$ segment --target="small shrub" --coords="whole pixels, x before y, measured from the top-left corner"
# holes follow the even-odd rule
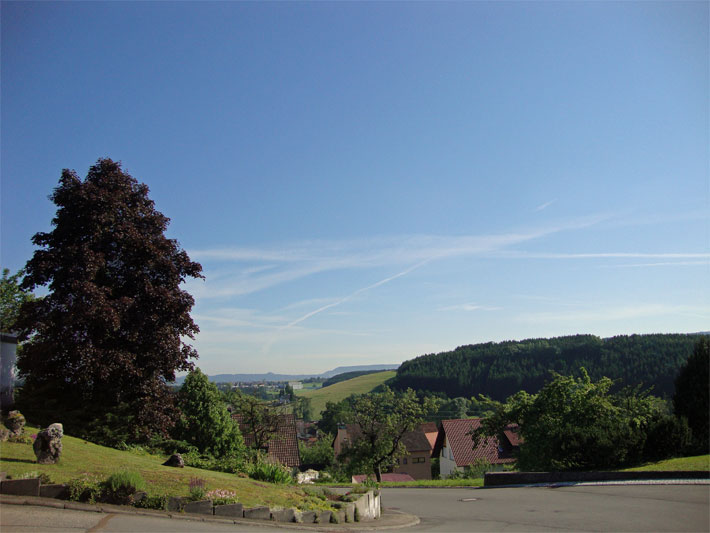
[[[83,476],[69,480],[67,484],[69,491],[69,499],[75,501],[95,503],[101,499],[103,491],[103,487],[101,481],[97,477],[84,474]]]
[[[289,469],[278,463],[270,462],[259,457],[250,466],[248,474],[252,479],[280,484],[291,484],[293,480]]]
[[[205,499],[206,493],[205,487],[206,485],[206,480],[199,478],[191,478],[189,482],[189,487],[190,499],[193,501],[200,501]]]
[[[148,496],[135,503],[136,507],[149,509],[162,510],[167,510],[169,495],[162,495]]]
[[[142,477],[138,472],[130,471],[121,471],[113,474],[104,482],[104,493],[105,499],[111,503],[122,504],[133,504],[133,496],[136,492],[145,490],[146,484]]]

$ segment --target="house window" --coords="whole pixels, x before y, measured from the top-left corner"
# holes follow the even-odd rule
[[[426,461],[427,460],[423,457],[415,457],[417,458],[413,458],[412,462],[415,463],[425,463]]]
[[[403,464],[406,465],[407,463],[407,458],[403,458]]]

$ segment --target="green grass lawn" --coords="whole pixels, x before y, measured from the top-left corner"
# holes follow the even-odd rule
[[[710,471],[710,455],[676,458],[653,463],[649,463],[641,466],[626,469],[623,471]]]
[[[329,387],[311,390],[301,390],[295,391],[298,396],[302,396],[311,399],[311,403],[313,410],[314,420],[320,420],[322,411],[324,410],[327,401],[338,402],[353,394],[364,394],[369,392],[397,374],[394,370],[381,372],[359,376],[355,378],[334,384]]]
[[[142,453],[122,451],[100,446],[66,435],[62,438],[63,452],[59,463],[52,465],[38,465],[31,444],[3,442],[0,448],[0,470],[13,478],[19,478],[22,474],[35,473],[46,473],[54,483],[63,483],[86,474],[102,479],[119,470],[130,470],[139,472],[146,481],[149,495],[187,496],[189,492],[188,485],[191,478],[205,479],[206,490],[223,489],[234,491],[239,501],[248,507],[262,505],[304,509],[325,509],[329,507],[319,499],[308,495],[299,486],[279,485],[242,478],[232,474],[203,470],[189,467],[177,468],[162,466],[165,457]],[[25,427],[27,434],[37,434],[37,428]]]

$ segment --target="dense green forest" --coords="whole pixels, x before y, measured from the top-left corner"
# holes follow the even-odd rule
[[[593,379],[607,377],[618,381],[616,387],[633,386],[653,387],[653,395],[669,397],[674,393],[674,379],[693,351],[694,344],[703,334],[652,334],[644,335],[618,336],[604,339],[591,335],[581,335],[542,339],[533,339],[461,346],[450,352],[424,355],[405,362],[399,368],[395,377],[388,383],[391,387],[402,390],[408,387],[419,390],[445,393],[449,398],[476,396],[481,393],[500,401],[521,390],[537,393],[550,377],[550,371],[568,375],[578,373],[580,367],[585,367]]]

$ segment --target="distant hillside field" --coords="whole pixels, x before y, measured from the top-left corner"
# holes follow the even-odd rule
[[[396,371],[385,371],[361,376],[334,384],[324,389],[306,390],[301,390],[295,391],[298,396],[310,398],[313,410],[314,420],[320,420],[322,411],[324,410],[327,401],[338,402],[353,394],[366,394],[396,375]]]

